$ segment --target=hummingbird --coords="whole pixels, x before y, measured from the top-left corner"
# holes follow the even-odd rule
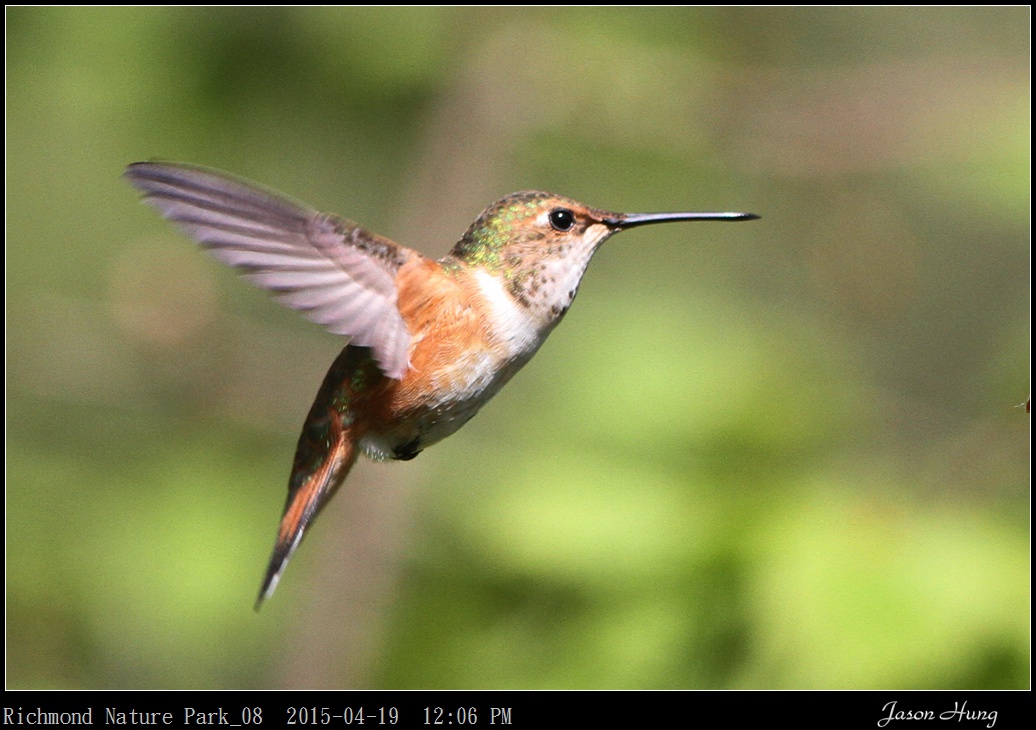
[[[232,266],[283,304],[333,332],[350,338],[324,378],[301,430],[288,483],[288,496],[255,609],[272,595],[286,566],[313,520],[342,484],[360,452],[376,460],[408,460],[458,430],[530,360],[571,306],[589,262],[602,243],[616,233],[640,226],[681,221],[746,221],[759,216],[740,212],[616,213],[594,208],[556,194],[530,190],[507,195],[484,210],[445,257],[435,261],[336,215],[320,212],[273,191],[219,171],[181,163],[151,161],[130,164],[123,175],[159,213],[221,261]]]

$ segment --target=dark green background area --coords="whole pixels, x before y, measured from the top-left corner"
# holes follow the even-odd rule
[[[7,686],[15,688],[1021,688],[1029,686],[1030,560],[1028,369],[1029,363],[1029,9],[13,9],[7,9]],[[342,341],[280,307],[175,233],[119,179],[126,163],[155,157],[224,168],[346,217],[438,258],[487,204],[514,189],[548,189],[612,211],[751,210],[762,221],[656,226],[610,239],[591,265],[576,304],[541,352],[463,431],[408,464],[361,463],[316,525],[261,614],[251,610],[280,515],[298,429]]]

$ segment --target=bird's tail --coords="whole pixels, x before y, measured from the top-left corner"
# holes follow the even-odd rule
[[[255,605],[256,611],[271,596],[291,556],[300,543],[308,526],[344,480],[356,459],[356,444],[340,413],[331,407],[322,407],[319,399],[310,412],[298,444],[290,482],[289,494],[268,568]]]

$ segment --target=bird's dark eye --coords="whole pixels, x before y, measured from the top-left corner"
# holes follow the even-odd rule
[[[549,215],[549,221],[551,226],[556,230],[562,232],[570,230],[574,223],[574,213],[570,210],[561,208],[553,210]]]

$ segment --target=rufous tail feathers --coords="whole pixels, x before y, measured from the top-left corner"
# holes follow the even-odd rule
[[[271,596],[290,558],[300,543],[308,526],[344,480],[356,459],[356,446],[339,413],[331,407],[320,413],[316,404],[308,418],[298,445],[291,480],[291,487],[267,571],[255,605],[256,611]]]

